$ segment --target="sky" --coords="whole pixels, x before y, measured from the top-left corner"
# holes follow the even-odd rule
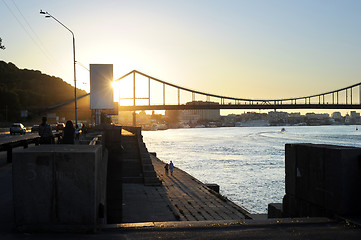
[[[184,0],[180,1],[158,0],[115,0],[91,1],[93,0],[61,1],[35,0],[0,0],[0,36],[6,49],[0,51],[0,60],[13,63],[20,68],[34,69],[50,75],[59,77],[73,85],[73,49],[71,33],[54,20],[39,14],[40,10],[47,11],[74,32],[76,44],[77,78],[77,86],[89,92],[89,64],[101,63],[114,65],[114,78],[118,78],[135,69],[159,79],[185,87],[209,93],[239,98],[272,99],[306,96],[326,92],[359,83],[361,78],[361,0],[299,0]]]

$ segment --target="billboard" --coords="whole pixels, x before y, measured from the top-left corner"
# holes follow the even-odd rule
[[[113,81],[113,64],[90,64],[90,109],[113,109],[113,101],[114,103],[113,94],[113,89],[111,85]]]

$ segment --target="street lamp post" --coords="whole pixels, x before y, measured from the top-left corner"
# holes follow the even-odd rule
[[[75,51],[75,39],[73,31],[72,31],[61,22],[57,19],[47,12],[40,10],[40,14],[45,14],[45,17],[50,18],[48,17],[52,18],[68,30],[72,34],[73,42],[73,57],[74,75],[74,87],[75,105],[75,125],[77,125],[77,105],[76,80],[76,68]]]

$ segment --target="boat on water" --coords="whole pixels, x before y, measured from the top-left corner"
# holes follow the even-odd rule
[[[285,128],[282,128],[280,132],[283,133],[286,131]]]

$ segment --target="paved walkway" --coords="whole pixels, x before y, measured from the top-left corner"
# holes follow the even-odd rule
[[[141,184],[123,184],[123,210],[122,219],[124,223],[147,222],[184,221],[240,220],[250,218],[248,212],[222,196],[206,187],[204,184],[185,172],[175,167],[173,174],[166,175],[164,167],[165,163],[151,155],[153,165],[158,177],[162,182],[162,186],[145,186]]]
[[[175,167],[172,176],[170,173],[167,175],[164,168],[165,163],[151,155],[152,162],[155,170],[159,178],[161,179],[167,195],[181,221],[194,221],[217,220],[238,220],[250,218],[248,212],[224,197],[208,188],[201,182],[185,172]]]

